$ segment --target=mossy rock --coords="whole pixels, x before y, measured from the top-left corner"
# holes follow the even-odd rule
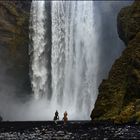
[[[109,73],[108,79],[102,81],[101,85],[99,87],[99,94],[96,101],[95,106],[91,114],[91,118],[94,120],[110,120],[115,122],[116,123],[124,123],[129,122],[133,120],[138,120],[140,119],[139,114],[139,106],[138,102],[140,98],[140,3],[139,1],[135,1],[132,5],[122,9],[120,12],[118,16],[118,32],[120,37],[127,45],[126,49],[123,52],[120,58],[116,60],[111,69]]]
[[[133,117],[132,117],[135,113],[135,107],[134,103],[129,103],[129,105],[125,106],[124,107],[121,111],[119,115],[113,118],[115,123],[126,123],[132,120]]]

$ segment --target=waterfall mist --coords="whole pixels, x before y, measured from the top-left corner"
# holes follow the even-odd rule
[[[98,44],[99,50],[99,56],[98,61],[99,65],[98,74],[98,78],[97,82],[99,86],[103,78],[107,78],[109,72],[112,66],[112,65],[117,58],[119,58],[119,57],[126,46],[124,45],[123,41],[120,40],[117,30],[117,18],[119,11],[123,8],[132,4],[133,2],[133,0],[128,0],[130,1],[95,1],[96,13],[98,13],[96,17],[98,31],[99,40]]]

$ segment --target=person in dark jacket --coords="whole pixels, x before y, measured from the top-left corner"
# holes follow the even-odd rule
[[[57,110],[56,110],[55,114],[54,119],[53,119],[56,124],[57,124],[57,120],[59,120],[59,114]]]
[[[3,119],[0,115],[0,123]]]

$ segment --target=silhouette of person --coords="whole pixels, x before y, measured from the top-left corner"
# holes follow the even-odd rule
[[[63,119],[65,125],[66,124],[68,120],[68,116],[67,118],[68,114],[65,110],[64,115]]]
[[[0,115],[0,123],[3,119]]]
[[[55,114],[54,119],[53,119],[56,124],[57,124],[57,120],[59,120],[59,114],[57,110],[56,110]]]

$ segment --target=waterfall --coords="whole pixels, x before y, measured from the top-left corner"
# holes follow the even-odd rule
[[[69,1],[65,2],[63,1],[55,2],[55,0],[52,4],[52,78],[53,96],[52,101],[57,103],[54,104],[61,107],[69,112],[73,113],[73,117],[77,114],[76,118],[81,116],[86,119],[88,113],[89,115],[92,108],[93,108],[93,104],[96,98],[97,90],[96,82],[97,74],[97,49],[95,25],[94,16],[94,3],[91,1],[85,2],[87,1]]]
[[[33,54],[31,55],[32,63],[32,67],[31,65],[32,71],[32,77],[31,75],[32,81],[32,88],[36,99],[37,99],[45,93],[46,93],[47,75],[46,63],[45,48],[45,30],[44,26],[45,12],[44,14],[45,8],[45,2],[43,1],[32,1],[31,10],[30,24],[31,24],[30,30],[31,34],[30,37],[32,40],[32,52]]]
[[[98,60],[98,56],[97,37],[94,14],[94,1],[52,1],[51,4],[51,55],[50,64],[51,62],[51,86],[52,90],[50,99],[46,98],[48,113],[52,115],[55,111],[57,109],[61,115],[65,110],[68,112],[70,119],[89,119],[91,110],[93,109],[97,94],[97,87],[96,80],[97,82]],[[32,10],[31,14],[32,26],[34,33],[32,36],[33,43],[32,76],[32,83],[34,95],[38,97],[43,94],[49,94],[45,88],[48,84],[48,73],[49,69],[45,66],[47,62],[45,54],[44,56],[45,47],[50,47],[45,45],[44,36],[44,32],[45,32],[43,19],[45,19],[44,8],[44,3],[42,0],[41,2],[33,1],[32,4]]]

